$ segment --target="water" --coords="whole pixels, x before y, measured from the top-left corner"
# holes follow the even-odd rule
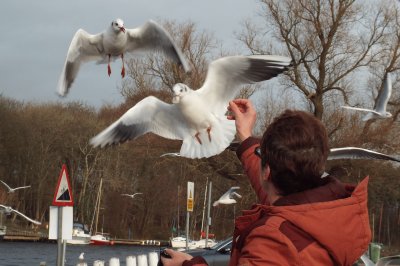
[[[41,262],[45,261],[47,266],[52,266],[57,264],[57,243],[43,243],[21,242],[10,242],[0,241],[0,266],[39,266]],[[115,257],[120,259],[120,266],[126,266],[126,257],[132,255],[147,254],[154,251],[159,252],[159,247],[149,247],[126,245],[100,246],[86,245],[66,245],[66,259],[65,266],[76,266],[80,254],[84,252],[85,261],[89,266],[93,265],[94,260],[101,260],[105,261],[105,265],[109,265],[110,258]]]

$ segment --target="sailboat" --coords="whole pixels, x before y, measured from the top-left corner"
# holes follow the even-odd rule
[[[94,217],[96,217],[95,229],[94,231],[95,233],[91,236],[90,243],[90,244],[95,245],[112,245],[115,243],[110,239],[109,235],[104,233],[103,231],[104,217],[104,213],[103,216],[103,220],[101,232],[97,232],[98,221],[100,209],[101,202],[102,186],[102,178],[100,181],[99,189],[96,200],[95,209],[94,215],[92,221],[92,226]]]

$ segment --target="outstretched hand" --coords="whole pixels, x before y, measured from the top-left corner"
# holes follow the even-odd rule
[[[254,107],[250,100],[246,99],[235,99],[229,102],[228,110],[233,114],[227,115],[227,119],[231,120],[235,120],[235,124],[237,133],[240,140],[243,141],[249,137],[252,136],[252,132],[255,125],[256,119],[256,112]]]
[[[164,266],[180,266],[182,265],[184,261],[189,260],[193,258],[191,255],[181,252],[172,250],[173,249],[165,249],[164,252],[165,252],[172,258],[166,258],[161,256],[161,260]]]

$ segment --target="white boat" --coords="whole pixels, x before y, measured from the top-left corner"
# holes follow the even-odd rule
[[[73,227],[72,235],[72,239],[68,240],[67,239],[67,244],[82,245],[90,244],[91,238],[91,236],[88,229],[86,228],[88,227],[83,224],[78,222],[74,222]]]
[[[99,188],[95,205],[95,211],[93,217],[92,223],[93,225],[93,220],[96,219],[95,224],[95,228],[94,230],[95,234],[91,236],[90,240],[90,244],[93,245],[112,245],[115,243],[110,238],[108,234],[104,233],[103,234],[104,214],[103,215],[103,221],[102,225],[101,232],[97,232],[98,225],[98,221],[100,210],[101,203],[102,185],[102,179],[100,179],[100,181]]]
[[[186,237],[180,236],[179,237],[175,237],[170,239],[170,244],[172,248],[179,249],[186,248]],[[189,240],[188,243],[188,247],[190,250],[193,241],[191,240]]]
[[[192,241],[191,246],[190,244],[189,249],[205,248],[206,246],[206,239],[202,239],[197,241]],[[217,242],[216,241],[212,239],[208,239],[207,242],[207,247],[211,247],[217,244]]]

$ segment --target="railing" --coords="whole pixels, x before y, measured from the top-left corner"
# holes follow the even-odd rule
[[[142,254],[134,256],[130,256],[126,257],[126,261],[125,265],[128,266],[157,266],[160,258],[159,253],[155,252],[151,252],[147,254]],[[114,257],[109,260],[109,266],[120,266],[120,259]],[[95,262],[94,260],[93,266],[103,266],[105,265],[105,261],[100,260],[96,260]],[[87,262],[82,261],[75,265],[78,266],[88,266]],[[42,262],[41,261],[40,266],[46,266],[46,262]]]

